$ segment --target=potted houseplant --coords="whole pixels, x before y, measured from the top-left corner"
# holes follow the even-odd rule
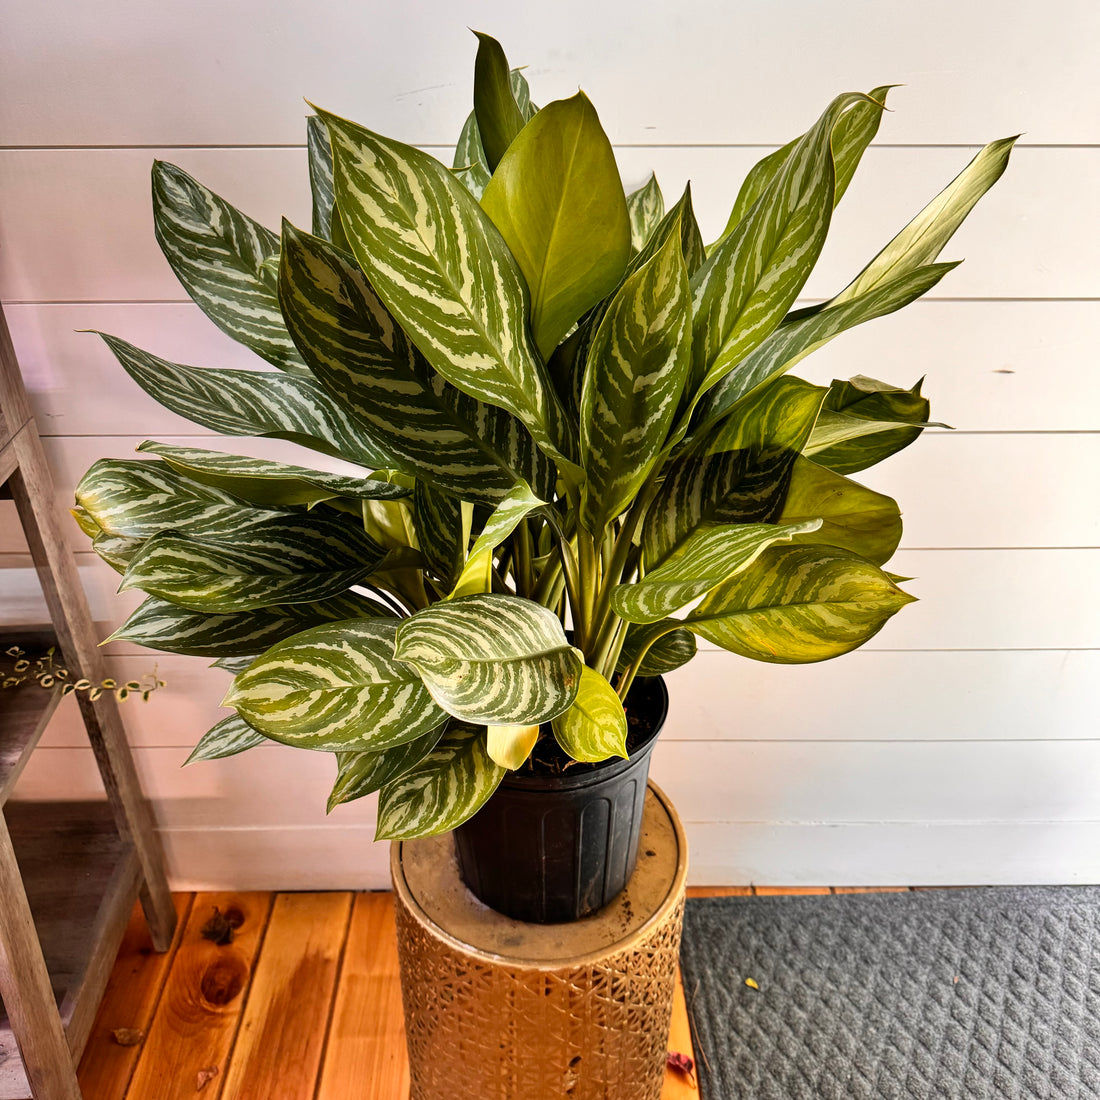
[[[655,179],[627,195],[594,107],[582,93],[537,109],[496,41],[479,35],[471,113],[449,169],[427,154],[319,109],[307,127],[314,222],[273,234],[171,164],[153,166],[157,240],[183,285],[214,322],[277,369],[250,372],[174,365],[105,335],[120,364],[155,400],[224,435],[276,436],[354,464],[350,474],[147,441],[142,460],[96,462],[78,486],[75,514],[97,552],[148,598],[114,636],[164,650],[212,657],[236,676],[225,702],[235,710],[200,741],[193,758],[211,760],[272,740],[337,756],[333,805],[379,790],[378,838],[412,838],[466,826],[459,846],[465,880],[494,905],[525,919],[575,917],[608,900],[629,873],[637,840],[635,792],[663,714],[662,676],[691,659],[699,636],[746,658],[790,663],[826,660],[858,647],[911,599],[885,567],[902,535],[897,503],[848,477],[910,444],[930,421],[922,392],[861,378],[819,387],[789,373],[801,358],[848,328],[908,305],[955,266],[936,260],[944,244],[1006,165],[1013,139],[991,143],[836,296],[811,308],[792,308],[821,250],[832,214],[877,128],[889,88],[839,95],[805,133],[757,163],[741,186],[722,236],[705,246],[687,192],[667,210]],[[484,815],[507,812],[511,837],[523,815],[509,800],[548,796],[563,805],[594,784],[620,784],[627,767],[643,768],[619,814],[628,835],[593,854],[561,824],[562,855],[514,842],[528,872],[553,875],[555,859],[595,868],[578,891],[539,907],[513,867],[498,876],[500,828]]]

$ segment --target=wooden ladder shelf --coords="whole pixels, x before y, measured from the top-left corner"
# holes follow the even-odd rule
[[[156,949],[165,951],[172,941],[176,918],[150,809],[142,793],[116,702],[110,691],[91,701],[85,692],[74,692],[108,797],[101,803],[10,803],[14,783],[49,720],[60,696],[31,683],[0,693],[0,1100],[81,1100],[75,1072],[135,899],[140,896]],[[107,676],[96,633],[59,514],[57,497],[31,412],[2,308],[0,312],[0,495],[13,498],[41,584],[51,619],[49,628],[0,629],[0,654],[14,644],[35,656],[55,646],[71,676],[98,683]]]

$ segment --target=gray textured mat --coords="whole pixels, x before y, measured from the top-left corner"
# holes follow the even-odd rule
[[[686,908],[682,953],[685,990],[695,1037],[702,1100],[1001,1100],[1097,1100],[1100,1096],[1100,887],[1036,887],[855,895],[690,899]],[[759,992],[744,985],[746,977],[758,982]]]

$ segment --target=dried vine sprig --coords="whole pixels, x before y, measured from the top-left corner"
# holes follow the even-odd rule
[[[143,701],[148,701],[153,692],[167,685],[159,678],[157,666],[137,680],[128,681],[122,684],[111,678],[105,678],[97,684],[86,678],[72,680],[68,669],[55,663],[56,647],[50,647],[42,656],[30,657],[20,646],[11,646],[4,652],[12,661],[12,666],[0,682],[0,689],[14,689],[33,679],[41,688],[48,690],[59,688],[62,696],[81,691],[87,692],[89,700],[96,700],[106,691],[113,692],[118,701],[123,701],[131,695],[140,694]]]

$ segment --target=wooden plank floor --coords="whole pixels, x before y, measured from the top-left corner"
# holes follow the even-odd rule
[[[181,924],[168,954],[154,953],[139,907],[135,908],[79,1069],[85,1100],[342,1100],[407,1100],[409,1083],[402,1022],[392,895],[385,893],[221,893],[179,894],[174,897]],[[691,887],[689,897],[862,892],[869,888]],[[677,982],[669,1050],[692,1054],[685,993]],[[697,1098],[693,1082],[669,1070],[661,1100]],[[232,942],[220,945],[203,934],[213,918],[232,929]]]

